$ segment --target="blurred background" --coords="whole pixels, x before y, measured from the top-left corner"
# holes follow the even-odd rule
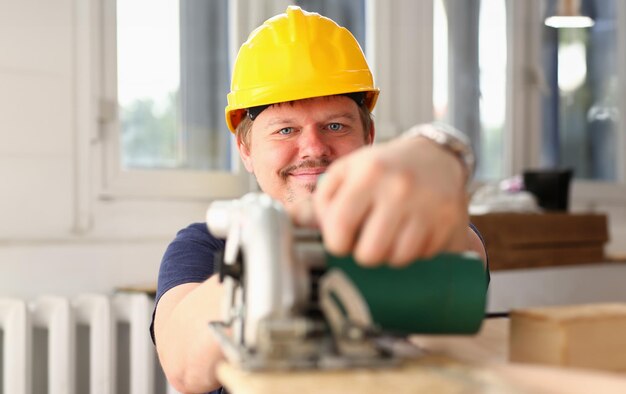
[[[491,185],[511,193],[501,182],[521,177],[529,171],[567,171],[572,175],[564,188],[568,204],[558,210],[567,215],[600,216],[604,220],[592,235],[602,253],[590,261],[503,265],[494,260],[489,306],[493,313],[519,306],[560,304],[601,300],[626,300],[623,278],[626,271],[626,126],[621,119],[626,110],[626,3],[615,0],[393,0],[77,0],[0,0],[0,281],[0,298],[30,303],[47,294],[70,300],[87,293],[112,296],[121,289],[151,296],[163,252],[178,230],[192,222],[203,222],[207,205],[214,199],[235,198],[257,187],[240,164],[223,117],[231,67],[237,49],[253,28],[291,4],[329,16],[352,31],[363,48],[382,92],[375,113],[378,141],[389,140],[414,124],[439,120],[452,124],[469,135],[479,159],[472,191]],[[584,27],[552,27],[545,20],[569,5],[592,22]],[[512,238],[534,231],[532,226],[511,231]],[[587,242],[583,235],[560,249]],[[584,221],[577,224],[583,231],[591,227]],[[133,391],[118,385],[114,392]]]

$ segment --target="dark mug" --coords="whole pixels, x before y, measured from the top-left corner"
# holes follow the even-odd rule
[[[524,185],[525,189],[536,197],[538,205],[546,210],[555,211],[567,211],[569,206],[569,195],[570,185],[573,174],[573,170],[569,168],[567,169],[537,170],[528,170],[524,171],[523,176]]]

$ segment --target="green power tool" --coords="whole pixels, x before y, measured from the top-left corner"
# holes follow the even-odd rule
[[[479,330],[484,316],[487,292],[486,274],[483,264],[476,256],[468,254],[443,254],[428,260],[419,260],[403,268],[384,266],[369,268],[360,266],[350,257],[335,257],[325,251],[318,232],[294,227],[281,204],[264,194],[252,193],[237,200],[213,202],[207,212],[207,225],[213,235],[227,239],[224,253],[216,258],[220,277],[226,290],[222,321],[210,322],[209,326],[229,361],[248,369],[339,368],[366,366],[370,367],[395,365],[407,354],[420,354],[406,340],[407,334],[472,334]]]
[[[428,334],[471,334],[479,331],[485,312],[486,292],[487,288],[485,268],[481,260],[470,254],[442,254],[427,260],[418,260],[403,268],[394,268],[384,265],[374,268],[365,268],[359,265],[350,257],[338,257],[327,255],[327,266],[345,273],[355,285],[369,308],[372,320],[383,330],[401,334],[419,333]]]

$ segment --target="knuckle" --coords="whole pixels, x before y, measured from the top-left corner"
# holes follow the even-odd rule
[[[379,176],[385,172],[387,166],[385,162],[381,159],[377,157],[370,157],[363,163],[363,170],[364,168],[363,174],[365,174],[366,178],[375,177]]]
[[[406,247],[409,246],[405,244],[403,245],[397,245],[393,249],[393,253],[389,256],[388,261],[389,265],[394,266],[399,266],[408,259],[410,255],[410,250]]]
[[[407,265],[411,262],[411,258],[410,255],[405,252],[401,252],[401,253],[394,254],[389,260],[389,265],[393,267],[402,267]]]
[[[341,256],[347,253],[343,240],[336,237],[324,237],[324,245],[328,252],[335,255]]]
[[[402,201],[410,197],[415,185],[414,180],[410,173],[406,171],[400,171],[394,173],[391,177],[390,181],[389,194],[396,200]]]
[[[350,220],[350,218],[344,214],[339,214],[336,216],[329,216],[327,220],[325,221],[323,229],[324,241],[325,245],[330,252],[342,255],[348,254],[352,246],[354,235],[354,226]]]

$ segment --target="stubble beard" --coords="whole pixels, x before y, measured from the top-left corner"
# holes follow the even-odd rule
[[[304,168],[312,168],[327,167],[331,164],[332,160],[325,158],[313,160],[307,160],[294,165],[290,165],[280,170],[279,175],[287,185],[285,202],[292,203],[298,198],[294,185],[289,183],[289,174],[296,170]],[[311,195],[316,189],[316,183],[312,182],[301,186]]]

